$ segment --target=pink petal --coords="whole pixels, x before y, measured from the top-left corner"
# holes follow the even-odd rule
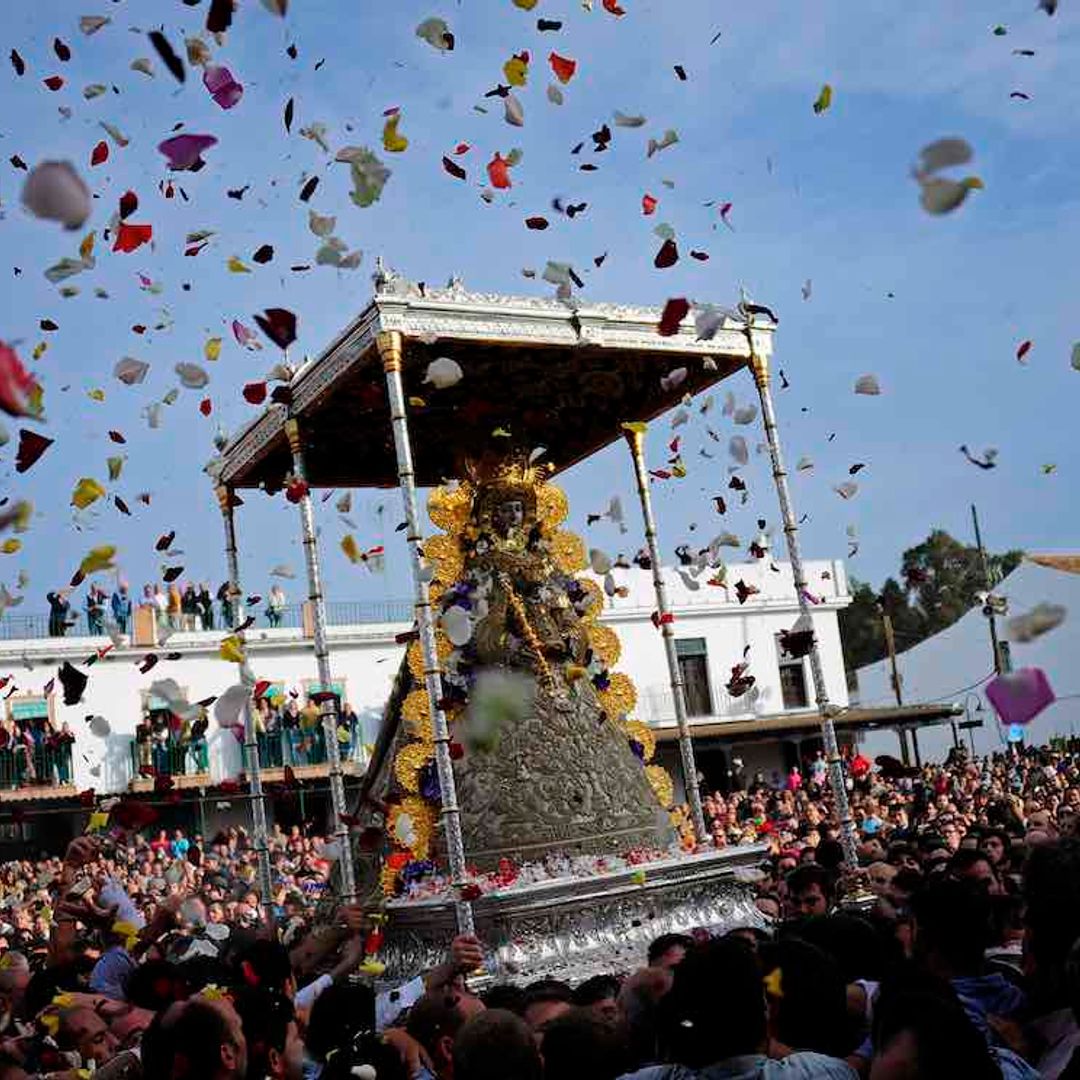
[[[215,145],[218,141],[215,137],[206,135],[182,134],[167,139],[158,145],[158,149],[169,161],[170,167],[176,170],[187,170],[199,167],[202,163],[201,154],[206,150]]]
[[[231,109],[239,102],[244,93],[243,86],[235,80],[231,72],[227,67],[218,65],[207,65],[204,71],[203,79],[204,85],[217,104],[224,109]]]

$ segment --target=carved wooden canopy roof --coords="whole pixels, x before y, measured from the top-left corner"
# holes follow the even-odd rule
[[[508,432],[515,447],[548,447],[546,459],[561,471],[619,438],[624,420],[649,420],[746,365],[750,352],[743,325],[728,318],[710,341],[698,340],[692,319],[686,319],[675,336],[660,336],[657,309],[470,293],[454,282],[446,289],[425,288],[390,274],[378,273],[374,299],[321,355],[304,363],[290,382],[291,408],[274,404],[238,433],[207,468],[216,481],[235,488],[279,489],[292,464],[284,424],[290,415],[300,421],[307,477],[311,487],[396,486],[396,469],[383,372],[374,342],[380,331],[399,331],[404,341],[403,374],[418,485],[430,486],[457,475],[462,456],[477,456],[499,445],[496,430]],[[428,363],[441,356],[458,361],[465,376],[455,385],[439,391],[423,382]],[[758,356],[771,355],[773,326],[759,317],[753,331]],[[681,386],[664,388],[661,379],[680,366],[688,370]]]

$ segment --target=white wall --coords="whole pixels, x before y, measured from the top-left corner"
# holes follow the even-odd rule
[[[57,724],[66,720],[75,734],[75,785],[103,792],[124,790],[131,779],[130,743],[141,714],[142,693],[158,678],[174,678],[192,701],[220,694],[239,679],[236,667],[218,657],[219,632],[175,634],[158,652],[160,662],[144,676],[137,668],[147,650],[120,647],[88,668],[83,666],[103,639],[75,638],[0,642],[0,670],[13,672],[19,693],[39,693],[65,658],[88,673],[89,680],[82,703],[66,708],[57,692],[53,709]],[[774,635],[792,626],[798,614],[788,565],[775,574],[762,562],[730,566],[731,595],[702,583],[700,591],[689,590],[673,570],[665,570],[677,638],[705,637],[715,715],[700,721],[779,713],[782,709]],[[650,573],[637,570],[615,572],[630,594],[610,602],[603,619],[620,634],[623,650],[617,669],[632,677],[639,693],[639,717],[653,723],[673,724],[669,682],[661,636],[649,618],[655,607]],[[400,623],[330,628],[331,664],[335,679],[344,680],[346,697],[365,721],[365,741],[371,742],[404,650],[393,638],[407,627]],[[813,611],[830,697],[842,706],[847,700],[836,613],[848,600],[842,565],[836,562],[814,562],[807,565],[810,591],[825,598]],[[248,652],[255,676],[301,688],[316,675],[312,646],[297,629],[257,630],[248,632]],[[210,724],[211,778],[217,782],[242,770],[240,748],[234,736]],[[746,644],[760,693],[756,705],[729,699],[724,687]],[[113,734],[104,740],[91,736],[85,718],[97,713],[109,720]],[[733,584],[740,579],[759,586],[763,592],[739,606]],[[167,652],[181,653],[178,660],[164,660]],[[807,664],[806,684],[813,695]]]

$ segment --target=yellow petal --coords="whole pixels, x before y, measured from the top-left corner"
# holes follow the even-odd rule
[[[346,534],[341,541],[341,549],[350,560],[354,563],[359,559],[359,548],[355,539],[351,534]]]
[[[251,273],[251,270],[235,255],[230,257],[227,264],[228,270],[234,273]]]
[[[383,134],[383,146],[386,151],[395,153],[402,152],[409,146],[409,140],[397,131],[401,117],[400,113],[395,113],[388,117],[384,125]]]
[[[43,341],[36,345],[31,355],[34,360],[38,360],[45,353],[48,348],[48,342]]]
[[[220,657],[224,660],[235,663],[242,663],[244,659],[244,649],[242,639],[237,635],[230,635],[220,642],[219,653]]]
[[[104,487],[92,478],[84,477],[79,480],[74,489],[70,502],[78,509],[84,509],[106,494]]]
[[[976,176],[970,176],[963,179],[961,182],[963,186],[971,190],[973,189],[982,190],[985,186],[982,180]]]
[[[376,977],[380,976],[385,972],[386,968],[385,964],[376,960],[370,959],[360,965],[358,969],[362,974],[370,975]]]
[[[0,545],[0,551],[4,554],[14,554],[20,551],[22,547],[22,541],[16,538],[9,538]]]
[[[218,361],[222,347],[222,338],[218,337],[212,337],[205,342],[204,351],[204,356],[207,361]]]
[[[88,835],[104,830],[108,827],[109,815],[107,811],[96,810],[91,813],[85,831]]]
[[[79,248],[80,259],[87,260],[92,257],[96,238],[96,231],[91,231],[82,241]]]
[[[813,111],[819,115],[827,110],[831,104],[833,93],[832,86],[826,82],[823,86],[816,100],[813,105]]]
[[[90,399],[100,403],[105,400],[105,393],[103,389],[95,388],[88,391],[88,396]]]
[[[529,11],[535,8],[539,0],[513,0],[514,5],[523,10]]]
[[[114,569],[113,562],[117,549],[115,545],[102,545],[92,549],[84,558],[80,565],[80,571],[85,576],[101,570]]]
[[[423,408],[426,406],[426,402],[422,397],[410,396],[408,399],[408,403],[410,407],[419,408]]]
[[[518,56],[513,56],[503,65],[503,72],[507,81],[511,86],[520,87],[526,85],[528,68],[526,62]]]
[[[783,998],[782,977],[782,968],[776,968],[765,977],[763,981],[766,991],[772,996],[776,998]]]
[[[15,515],[13,525],[15,531],[20,533],[27,531],[33,512],[33,504],[27,500],[22,500],[14,507]]]

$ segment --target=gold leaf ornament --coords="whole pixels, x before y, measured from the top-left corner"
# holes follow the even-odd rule
[[[425,668],[422,648],[420,641],[413,641],[408,648],[407,657],[408,666],[411,674],[418,682],[422,682],[425,676]],[[445,663],[453,649],[453,646],[443,631],[436,629],[436,648],[438,659],[438,666],[440,671],[445,670]]]
[[[671,777],[663,767],[658,765],[648,765],[645,769],[646,777],[659,803],[665,810],[673,806],[674,796],[674,786]]]
[[[598,697],[600,703],[610,719],[614,720],[629,716],[633,711],[637,703],[637,694],[632,680],[623,673],[615,673],[610,676],[610,682],[608,688],[599,692]]]
[[[431,741],[433,737],[430,703],[426,689],[422,688],[411,691],[404,700],[402,707],[402,718],[410,734],[425,741]]]
[[[589,644],[595,656],[608,668],[613,667],[618,661],[621,655],[621,643],[616,632],[609,627],[598,625],[592,625],[588,632]]]
[[[559,530],[553,535],[550,541],[550,545],[553,559],[556,565],[563,573],[573,574],[585,568],[587,564],[585,546],[583,541],[576,534]]]
[[[434,747],[433,743],[417,742],[410,742],[403,747],[396,756],[394,764],[394,774],[397,781],[406,792],[415,793],[419,791],[419,774],[422,768],[430,761],[434,759]]]
[[[622,726],[629,740],[639,743],[643,749],[644,762],[647,763],[651,761],[655,754],[656,743],[654,734],[651,728],[643,722],[638,720],[629,720]]]

